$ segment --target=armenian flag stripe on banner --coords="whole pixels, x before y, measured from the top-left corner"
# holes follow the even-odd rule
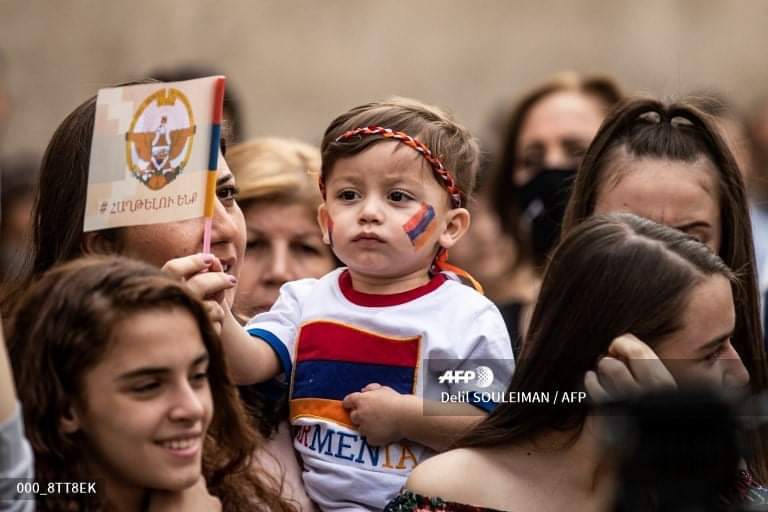
[[[414,376],[414,368],[370,364],[350,363],[335,361],[305,361],[297,365],[293,387],[292,398],[321,398],[341,400],[350,393],[359,391],[367,385],[373,382],[388,386],[402,394],[413,394]]]
[[[391,387],[400,393],[411,394],[415,392],[417,370],[419,361],[420,337],[390,337],[336,322],[319,321],[305,324],[300,331],[296,349],[296,364],[292,379],[290,415],[292,419],[303,417],[321,418],[353,428],[347,412],[342,405],[342,401],[348,394],[359,391],[368,384],[374,382]]]
[[[331,421],[337,424],[345,426],[352,429],[357,429],[351,420],[349,413],[343,406],[341,402],[336,400],[316,399],[296,399],[290,401],[290,410],[289,412],[291,419],[302,417],[308,417]]]
[[[326,360],[354,362],[411,367],[415,367],[418,361],[420,337],[391,337],[382,335],[337,322],[320,321],[304,324],[299,334],[299,340],[296,359],[297,363],[307,360]]]

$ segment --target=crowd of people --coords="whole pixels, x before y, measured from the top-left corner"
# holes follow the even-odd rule
[[[0,510],[205,511],[210,510],[345,511],[768,511],[768,336],[768,114],[745,122],[723,98],[704,92],[671,103],[626,92],[609,78],[564,73],[526,92],[506,113],[496,153],[485,158],[481,143],[447,111],[419,100],[397,97],[353,107],[330,121],[319,147],[275,136],[243,141],[240,114],[231,96],[226,131],[237,143],[221,145],[210,253],[203,253],[203,219],[82,232],[97,98],[82,102],[56,129],[39,164],[13,173],[26,195],[2,208],[20,208],[34,197],[32,213],[3,214],[2,337],[0,333]],[[92,483],[94,491],[39,492],[55,482]],[[163,82],[194,77],[199,70],[162,74]],[[28,253],[24,249],[23,223],[31,225]]]

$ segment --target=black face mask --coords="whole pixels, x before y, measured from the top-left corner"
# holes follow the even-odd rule
[[[534,258],[537,263],[541,263],[554,246],[559,238],[562,221],[576,171],[576,168],[541,168],[533,179],[519,189],[518,194],[522,215],[530,222],[530,232]]]

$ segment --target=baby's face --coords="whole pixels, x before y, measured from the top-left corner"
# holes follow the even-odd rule
[[[353,272],[381,278],[399,277],[421,271],[427,273],[440,246],[448,248],[457,240],[453,219],[459,209],[451,209],[449,194],[437,181],[430,166],[420,154],[399,142],[389,141],[375,144],[359,154],[338,160],[326,182],[326,203],[320,208],[319,219],[326,243],[330,244],[334,252]]]

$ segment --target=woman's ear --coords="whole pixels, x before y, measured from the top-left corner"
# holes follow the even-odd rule
[[[70,405],[66,412],[59,418],[59,429],[62,433],[69,434],[75,433],[79,430],[81,426],[79,416],[76,411],[74,407]]]
[[[470,212],[465,208],[455,208],[448,211],[446,215],[446,223],[445,228],[439,238],[439,245],[445,249],[448,249],[457,243],[469,229],[470,223]]]
[[[329,214],[325,203],[322,203],[318,208],[317,221],[321,230],[323,242],[327,245],[332,246],[332,234],[333,224]]]
[[[84,255],[91,255],[95,254],[100,255],[108,255],[117,254],[120,252],[116,240],[107,236],[102,231],[91,231],[83,234],[81,240],[81,250]]]

